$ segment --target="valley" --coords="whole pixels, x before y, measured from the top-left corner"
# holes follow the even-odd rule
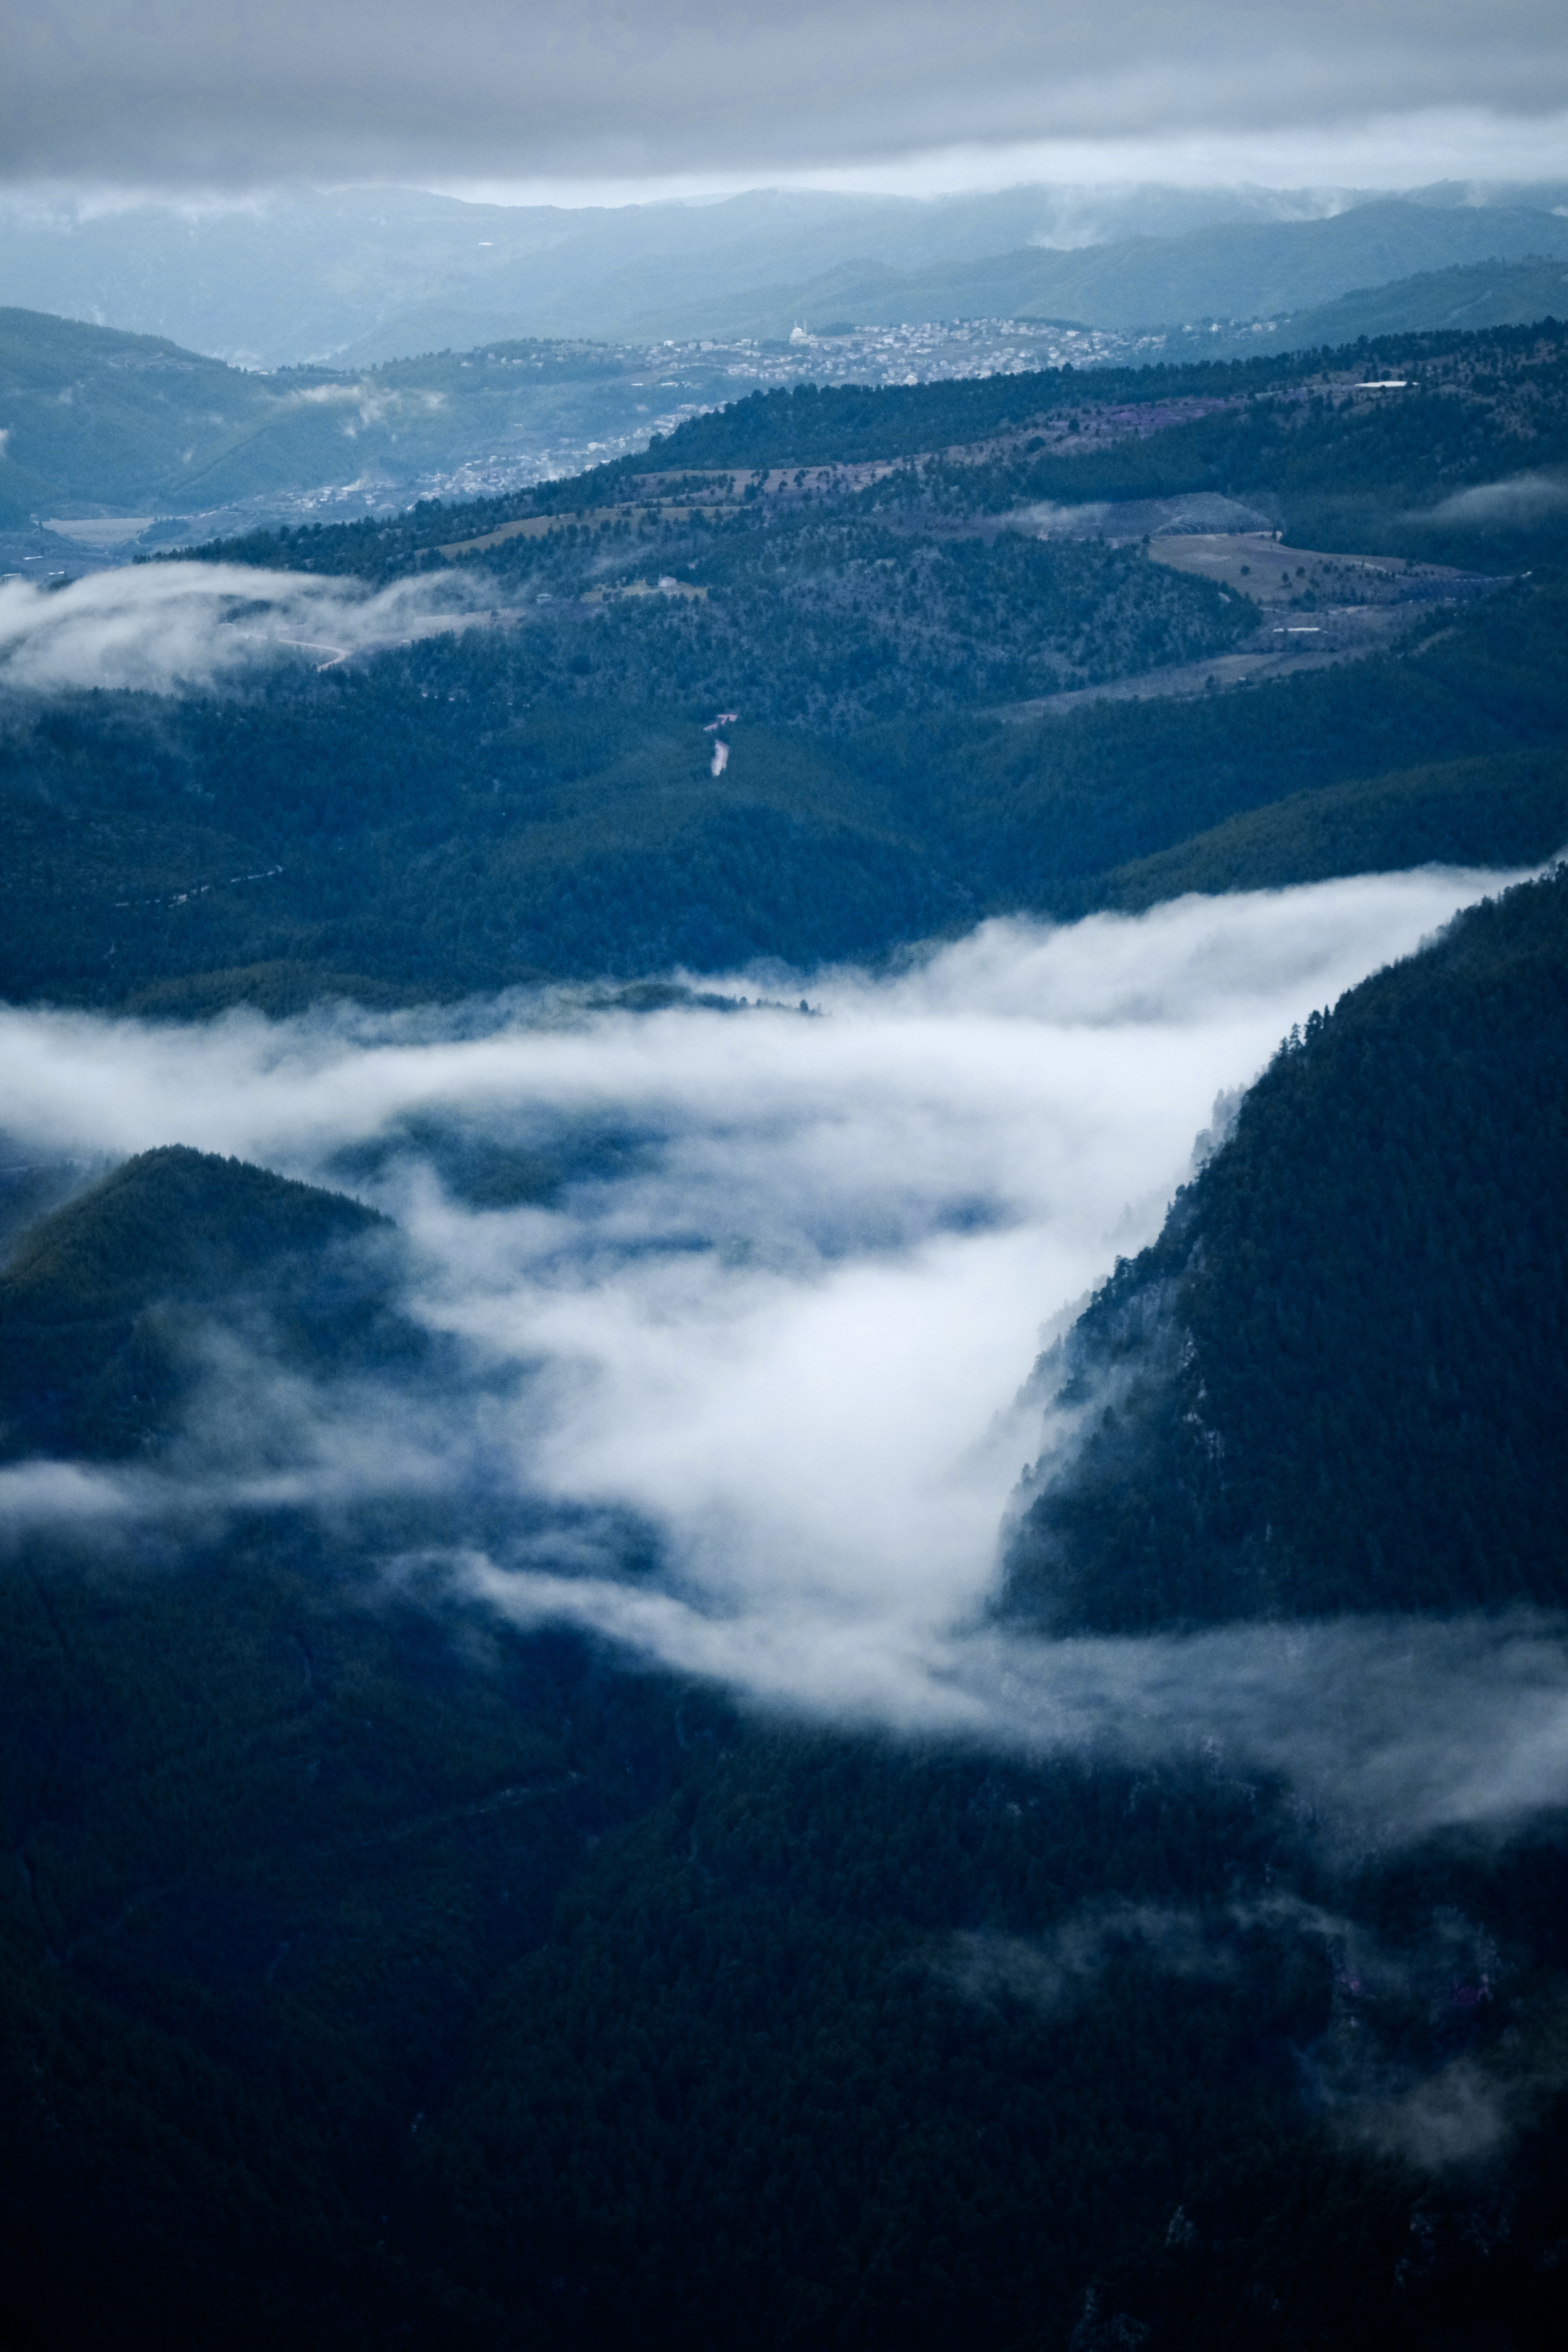
[[[1563,1468],[1568,1107],[1568,335],[1544,310],[1523,321],[1376,328],[1341,349],[1194,360],[997,330],[721,347],[524,342],[261,377],[103,329],[6,327],[38,381],[5,462],[48,482],[62,575],[0,582],[0,2253],[8,2344],[504,2352],[655,2344],[1054,2352],[1548,2352],[1562,2333],[1568,2129]],[[198,409],[217,422],[176,515],[170,457]],[[1121,248],[1031,265],[1134,284]],[[24,482],[6,547],[46,562]]]

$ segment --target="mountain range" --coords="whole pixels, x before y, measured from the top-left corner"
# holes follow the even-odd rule
[[[84,213],[13,198],[0,262],[0,303],[164,338],[247,368],[373,362],[521,337],[639,341],[789,334],[794,325],[1037,314],[1135,330],[1294,310],[1410,274],[1471,262],[1559,257],[1565,249],[1564,184],[1489,191],[1440,185],[1397,198],[1359,192],[1020,189],[926,202],[763,191],[717,203],[577,209],[479,205],[399,188],[289,195],[209,208],[112,207]]]

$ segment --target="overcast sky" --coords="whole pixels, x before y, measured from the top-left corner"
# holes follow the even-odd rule
[[[1568,173],[1568,11],[1546,0],[1296,0],[1289,6],[1249,0],[1077,0],[1069,5],[1008,0],[11,0],[0,108],[0,178],[182,191],[365,179],[580,199],[808,182],[926,192],[1044,178],[1411,184],[1444,176],[1558,177]]]

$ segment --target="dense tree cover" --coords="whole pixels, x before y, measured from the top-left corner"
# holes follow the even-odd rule
[[[710,1692],[614,1669],[577,1639],[511,1633],[409,1561],[437,1532],[425,1505],[313,1516],[237,1501],[191,1521],[151,1510],[14,1544],[0,1586],[0,2290],[16,2347],[443,2347],[712,2345],[1153,2347],[1155,2352],[1291,2352],[1325,2340],[1418,2352],[1455,2341],[1544,2352],[1559,2332],[1568,2113],[1550,2064],[1568,1885],[1560,1841],[1334,1860],[1285,1790],[1215,1766],[1038,1765],[742,1719]],[[182,1300],[244,1336],[258,1290],[325,1369],[358,1372],[384,1306],[384,1226],[350,1201],[174,1149],[141,1156],[24,1234],[5,1280],[37,1329],[98,1332]],[[1484,1086],[1496,1013],[1562,945],[1563,885],[1503,901],[1334,1015],[1379,1086],[1391,1042],[1457,1036]],[[1435,2174],[1373,2145],[1354,2118],[1459,2063],[1503,2081],[1539,2051],[1545,2074],[1524,2130],[1485,2162]],[[1459,1162],[1464,1208],[1476,1086],[1431,1089],[1431,1130]],[[1452,1269],[1405,1247],[1404,1299],[1445,1313]],[[123,1433],[104,1417],[81,1422],[79,1460],[113,1459]],[[1333,1023],[1275,1066],[1266,1101],[1310,1066]],[[487,1507],[461,1496],[444,1505],[447,1542]],[[447,1147],[481,1189],[493,1179],[460,1132]],[[1303,1116],[1332,1119],[1326,1085]]]
[[[203,1011],[246,996],[280,1010],[332,990],[396,1001],[566,977],[723,969],[765,955],[798,963],[869,956],[997,911],[1072,915],[1119,893],[1113,870],[1300,792],[1562,743],[1565,711],[1562,584],[1537,577],[1431,624],[1415,650],[1191,701],[1092,705],[1019,726],[963,708],[833,732],[793,722],[798,705],[855,689],[811,618],[742,643],[725,635],[710,603],[646,597],[442,641],[216,699],[89,695],[13,707],[0,743],[0,819],[6,842],[0,986],[8,996]],[[1550,854],[1559,840],[1551,784],[1494,793],[1476,770],[1461,829],[1465,853],[1490,864]],[[1407,803],[1397,840],[1413,860],[1452,855],[1458,819],[1441,793]],[[845,647],[868,646],[900,592],[892,571],[846,591],[863,602],[840,628]],[[1378,860],[1388,821],[1374,798],[1355,821],[1340,812],[1336,871]],[[721,709],[741,709],[727,768],[714,778],[706,723]],[[1149,564],[1100,575],[1131,601]],[[645,700],[661,675],[689,701]]]
[[[387,2225],[403,2168],[458,2057],[494,1971],[547,1934],[554,1898],[591,1845],[668,1785],[680,1760],[668,1695],[596,1667],[578,1645],[506,1633],[393,1599],[342,1539],[255,1517],[216,1544],[143,1530],[134,1553],[36,1544],[8,1559],[0,1586],[4,1634],[5,1887],[0,1894],[0,2284],[10,2345],[500,2345],[514,2340],[503,2316]]]
[[[1348,550],[1364,546],[1504,570],[1542,545],[1561,552],[1560,516],[1497,517],[1489,523],[1411,517],[1455,489],[1563,459],[1565,426],[1563,328],[1549,319],[1524,328],[1391,337],[1266,359],[1075,373],[1072,368],[905,387],[797,387],[756,394],[687,422],[642,454],[611,461],[572,478],[457,507],[426,500],[395,520],[263,530],[197,550],[205,557],[383,580],[442,565],[440,547],[531,516],[584,516],[704,482],[713,469],[775,480],[770,504],[843,502],[844,488],[808,481],[809,470],[903,460],[900,468],[851,498],[873,512],[910,504],[997,515],[1022,502],[1142,499],[1207,489],[1273,499],[1296,541]],[[1121,420],[1069,452],[1051,427],[1077,413]],[[1396,400],[1354,391],[1361,377],[1406,374],[1413,388]],[[1219,403],[1215,414],[1157,421],[1172,403]]]
[[[1104,905],[1137,910],[1184,893],[1288,887],[1358,872],[1399,871],[1427,863],[1500,867],[1533,866],[1568,845],[1568,758],[1559,750],[1446,762],[1356,782],[1299,793],[1193,837],[1177,847],[1119,869],[1106,878],[1100,895]]]
[[[226,1338],[296,1371],[411,1365],[424,1352],[420,1337],[391,1307],[391,1226],[361,1203],[184,1147],[169,1146],[132,1158],[26,1236],[0,1276],[0,1459],[46,1453],[143,1454],[171,1430],[199,1378],[201,1332],[219,1305]]]
[[[1455,506],[1462,492],[1561,466],[1568,453],[1568,365],[1563,329],[1551,323],[1465,340],[1460,348],[1403,362],[1413,371],[1400,391],[1361,387],[1355,373],[1400,375],[1401,362],[1368,346],[1351,371],[1339,363],[1150,432],[1068,443],[1042,435],[989,453],[911,467],[859,495],[877,506],[897,499],[950,513],[1005,515],[1039,500],[1066,505],[1217,493],[1261,506],[1296,546],[1398,555],[1500,572],[1563,559],[1567,541],[1562,499],[1539,484],[1516,499]]]
[[[1410,539],[1412,501],[1437,516],[1446,492],[1561,455],[1564,373],[1560,334],[1499,331],[1352,352],[1354,368],[1413,370],[1407,394],[1356,394],[1342,366],[1283,376],[1210,414],[1062,454],[1083,402],[973,465],[910,466],[852,490],[790,479],[730,507],[605,507],[635,478],[614,467],[550,489],[562,528],[460,557],[458,568],[504,613],[506,625],[175,708],[105,696],[12,709],[1,751],[9,992],[197,1013],[244,999],[280,1011],[335,991],[382,1002],[563,977],[863,956],[999,911],[1069,915],[1099,903],[1144,903],[1166,870],[1117,871],[1277,802],[1285,813],[1203,870],[1253,883],[1433,856],[1504,864],[1550,854],[1562,832],[1548,772],[1458,769],[1563,741],[1563,572],[1541,561],[1563,510],[1508,505],[1421,525],[1424,551],[1521,566],[1530,574],[1450,620],[1414,603],[1406,649],[1263,688],[1079,709],[1002,725],[1000,707],[1198,658],[1246,641],[1254,608],[1122,546],[1038,541],[997,523],[1021,502],[1223,487],[1312,514],[1333,546]],[[445,562],[433,545],[518,512],[519,501],[247,542],[223,553],[384,580]],[[842,415],[884,439],[952,394],[995,426],[1013,379],[986,383],[804,398],[800,415]],[[1151,380],[1150,399],[1215,394],[1241,379],[1195,369]],[[708,724],[723,709],[742,712],[722,775],[710,773]],[[1296,795],[1382,780],[1310,813]],[[1418,787],[1408,772],[1443,765],[1447,784]],[[664,468],[664,493],[700,479]]]
[[[1233,1134],[1178,1200],[1159,1242],[1119,1268],[1043,1373],[1084,1419],[1084,1443],[1060,1477],[1045,1473],[1018,1528],[1012,1575],[1016,1601],[1055,1621],[1121,1629],[1238,1615],[1446,1608],[1568,1601],[1568,1457],[1562,1442],[1568,1299],[1568,867],[1461,915],[1435,946],[1366,982],[1291,1038],[1244,1101]]]
[[[1410,654],[1372,658],[1271,686],[1215,692],[1176,708],[1153,700],[1082,708],[1033,725],[978,729],[965,718],[927,723],[921,748],[928,773],[949,784],[952,821],[985,877],[986,902],[1075,914],[1103,901],[1110,870],[1303,789],[1365,780],[1426,763],[1562,743],[1564,714],[1560,695],[1564,595],[1557,585],[1531,583],[1469,609],[1462,619],[1429,627],[1426,643]],[[889,782],[916,764],[911,731],[889,727],[858,746],[865,769]],[[1510,834],[1502,806],[1484,797],[1481,833],[1495,812],[1502,863]],[[1358,870],[1361,846],[1352,835],[1339,871]],[[1418,848],[1415,825],[1408,837],[1417,863],[1442,850]],[[1538,846],[1543,856],[1558,845],[1549,831]]]
[[[622,525],[582,541],[516,539],[474,558],[505,599],[579,593],[613,598],[608,632],[576,629],[573,659],[589,691],[617,701],[743,702],[746,715],[826,733],[919,710],[1017,700],[1226,651],[1257,625],[1251,602],[1147,560],[1142,551],[1089,542],[1045,542],[1016,533],[952,536],[787,509],[761,521],[747,515],[677,528]],[[704,599],[616,594],[618,576],[651,564]]]
[[[1484,352],[1504,365],[1534,356],[1542,339],[1560,348],[1561,333],[1545,325],[1466,334],[1417,334],[1380,338],[1339,348],[1241,361],[1075,372],[1070,366],[1022,375],[882,389],[799,387],[754,394],[713,415],[690,420],[652,445],[646,457],[627,461],[628,472],[686,467],[819,466],[906,456],[980,441],[1063,407],[1086,404],[1157,404],[1192,396],[1239,401],[1295,384],[1319,372],[1401,372]],[[1108,495],[1097,487],[1081,495]]]
[[[205,1474],[279,1441],[247,1408],[278,1385],[313,1407],[371,1380],[384,1416],[472,1376],[402,1317],[397,1234],[349,1199],[172,1147],[50,1205],[84,1171],[6,1171],[0,1330],[4,1453],[85,1505],[80,1532],[20,1535],[0,1560],[0,2294],[16,2350],[409,2346],[449,2352],[655,2343],[1172,2352],[1546,2352],[1562,2336],[1568,2119],[1560,2050],[1567,1881],[1560,1825],[1500,1847],[1432,1840],[1347,1861],[1318,1839],[1294,1794],[1224,1763],[1037,1765],[741,1717],[710,1691],[624,1672],[578,1639],[518,1634],[469,1605],[430,1562],[499,1528],[548,1536],[562,1514],[471,1486],[315,1516]],[[1564,803],[1563,583],[1539,576],[1438,621],[1412,649],[1277,687],[1005,724],[975,705],[1052,670],[1106,678],[1143,657],[1230,642],[1235,614],[1129,552],[947,537],[877,485],[854,506],[511,543],[499,567],[526,620],[218,698],[89,695],[12,706],[4,739],[5,992],[196,1013],[244,999],[283,1011],[336,986],[390,1002],[521,981],[877,952],[992,910],[1057,912],[1455,855],[1502,863],[1558,846]],[[1249,1613],[1563,1599],[1566,879],[1481,908],[1282,1050],[1153,1250],[1116,1272],[1047,1375],[1084,1418],[1077,1466],[1028,1499],[1013,1564],[1014,1607],[1111,1628]],[[468,1201],[511,1205],[636,1156],[639,1137],[589,1125],[519,1155],[432,1116],[342,1159],[345,1186],[416,1150]],[[1433,2171],[1374,2120],[1457,2064],[1461,2084],[1529,2083],[1517,2130],[1489,2155]],[[451,519],[300,544],[370,573]],[[1311,446],[1361,423],[1305,404],[1258,428]],[[652,572],[708,587],[707,601],[584,597]],[[742,709],[717,778],[705,721]],[[624,1527],[625,1574],[658,1559],[647,1530]]]
[[[1363,338],[1379,343],[1393,333],[1558,322],[1566,308],[1562,261],[1542,255],[1525,259],[1456,262],[1376,286],[1369,284],[1308,310],[1294,310],[1262,339],[1250,324],[1239,330],[1196,325],[1192,333],[1208,338],[1211,349],[1228,356],[1253,355],[1263,339],[1294,348],[1342,350]]]
[[[994,707],[1216,654],[1245,639],[1254,609],[1123,546],[1037,541],[995,523],[1022,501],[1223,486],[1312,509],[1331,544],[1382,544],[1447,488],[1549,460],[1563,435],[1562,338],[1531,331],[1378,347],[1359,367],[1412,366],[1419,387],[1396,398],[1346,392],[1346,371],[1322,367],[1198,417],[1065,456],[1063,436],[1023,436],[979,464],[905,468],[848,493],[795,483],[731,508],[605,510],[624,468],[551,489],[563,525],[459,560],[508,615],[507,625],[174,708],[121,696],[11,706],[1,751],[8,993],[199,1013],[243,1000],[282,1011],[335,991],[382,1003],[563,977],[862,956],[998,911],[1072,914],[1097,903],[1143,903],[1165,870],[1105,877],[1274,802],[1287,812],[1208,870],[1253,882],[1456,854],[1498,864],[1550,854],[1562,834],[1550,781],[1497,788],[1454,761],[1508,758],[1563,741],[1563,575],[1547,565],[1450,623],[1413,605],[1411,649],[1262,689],[1074,710],[1024,726],[999,724]],[[514,512],[503,503],[331,531],[259,538],[224,553],[384,579],[443,562],[430,542]],[[1428,551],[1496,562],[1539,556],[1559,525],[1546,506],[1423,528]],[[1449,766],[1442,789],[1403,782],[1307,812],[1296,794]],[[901,394],[845,394],[856,427],[894,435]],[[742,713],[723,774],[710,775],[706,724],[722,709]],[[1238,380],[1194,370],[1143,388],[1167,401]],[[914,390],[984,404],[1016,392],[1011,381]],[[837,415],[831,394],[803,401],[801,415]],[[640,592],[660,578],[699,594]]]

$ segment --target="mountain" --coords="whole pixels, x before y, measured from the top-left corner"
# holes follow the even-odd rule
[[[390,1235],[384,1220],[355,1202],[233,1162],[171,1145],[132,1159],[29,1231],[0,1275],[0,1458],[54,1453],[142,1456],[174,1426],[197,1379],[202,1324],[220,1310],[230,1339],[264,1348],[281,1364],[344,1368],[416,1354],[416,1336],[389,1314],[384,1274],[377,1281],[373,1241]]]
[[[631,304],[631,293],[610,288],[603,331],[629,335],[786,334],[794,321],[845,318],[864,324],[956,317],[1067,318],[1128,331],[1194,320],[1247,320],[1322,305],[1355,289],[1459,264],[1539,257],[1568,260],[1568,221],[1556,213],[1515,206],[1447,212],[1389,197],[1366,202],[1323,220],[1215,224],[1173,236],[1133,238],[1063,253],[1036,247],[897,273],[866,255],[793,283],[756,285],[743,294],[706,289],[698,300]],[[582,331],[586,308],[530,310],[532,331]]]
[[[0,524],[77,514],[130,513],[139,523],[269,499],[311,504],[310,494],[335,493],[355,511],[403,503],[433,479],[445,482],[473,465],[533,479],[602,446],[638,446],[665,407],[657,392],[647,397],[648,353],[569,344],[513,344],[467,358],[448,353],[357,374],[306,368],[263,377],[164,341],[18,310],[0,312],[0,408],[6,436],[0,472]],[[688,388],[720,398],[731,379],[701,360],[687,370]]]
[[[25,531],[35,517],[59,523],[48,549],[16,540],[13,562],[47,564],[64,541],[94,554],[178,542],[187,517],[205,517],[207,532],[253,518],[394,510],[417,498],[522,486],[579,471],[594,456],[634,457],[653,437],[696,452],[749,448],[730,427],[691,439],[693,414],[731,404],[739,388],[785,389],[801,384],[968,383],[968,393],[897,411],[873,400],[863,410],[881,457],[972,438],[983,418],[1017,405],[1014,380],[1032,379],[1047,406],[1071,387],[1039,380],[1038,346],[1105,373],[1105,393],[1146,399],[1162,384],[1147,364],[1220,362],[1376,334],[1391,351],[1408,328],[1496,314],[1500,323],[1549,317],[1561,303],[1563,271],[1539,261],[1426,275],[1271,324],[1267,337],[1126,336],[990,324],[892,338],[838,331],[826,341],[658,346],[509,341],[369,364],[352,370],[296,369],[261,377],[153,339],[23,310],[0,311],[0,413],[5,416],[0,525]],[[436,309],[425,316],[432,343],[481,331],[487,321]],[[805,449],[773,438],[777,458],[847,454],[842,434]],[[854,286],[834,279],[833,299],[848,299]],[[1217,393],[1232,388],[1222,372],[1205,381]]]
[[[1178,846],[1112,871],[1102,884],[1103,903],[1130,910],[1144,908],[1191,890],[1204,893],[1287,887],[1356,873],[1401,871],[1427,862],[1469,867],[1528,867],[1568,845],[1568,759],[1557,749],[1451,762],[1298,793],[1193,835]]]
[[[5,1626],[0,1795],[13,1873],[0,1897],[0,2078],[5,2083],[0,2270],[12,2342],[276,2341],[372,2343],[412,2326],[417,2341],[490,2345],[500,2323],[483,2299],[387,2251],[372,2207],[390,2191],[386,2158],[451,2064],[487,1980],[537,1937],[588,1839],[663,1792],[671,1742],[664,1702],[557,1641],[485,1640],[483,1659],[462,1661],[425,1610],[379,1590],[374,1557],[394,1528],[321,1525],[256,1486],[242,1502],[222,1492],[236,1450],[310,1444],[259,1381],[231,1398],[244,1438],[215,1411],[212,1367],[174,1347],[205,1324],[233,1357],[318,1386],[377,1372],[389,1412],[409,1366],[406,1328],[388,1310],[393,1229],[357,1202],[243,1163],[173,1147],[142,1153],[31,1227],[0,1277],[8,1450],[41,1437],[83,1474],[205,1477],[205,1505],[186,1517],[171,1487],[136,1487],[145,1516],[95,1515],[8,1550],[0,1603]],[[177,1365],[205,1413],[172,1453],[166,1375]]]
[[[377,360],[377,338],[363,338],[356,367],[287,369],[268,376],[228,367],[168,342],[25,310],[0,314],[0,527],[13,535],[0,553],[9,573],[37,564],[61,572],[189,539],[250,524],[310,516],[396,512],[422,498],[471,498],[578,473],[596,457],[633,454],[692,415],[731,400],[738,389],[822,382],[966,380],[1068,360],[1091,365],[1131,353],[1131,341],[1068,327],[1019,330],[1000,321],[894,337],[843,330],[829,339],[676,346],[502,340],[456,351],[496,323],[437,307],[424,314],[422,358]],[[33,517],[48,524],[48,541],[27,536]]]
[[[18,1536],[0,1582],[0,1802],[9,1871],[0,1892],[0,2278],[18,2352],[58,2344],[497,2347],[659,2341],[931,2348],[953,2341],[1289,2347],[1323,2339],[1422,2352],[1447,2335],[1545,2352],[1562,2315],[1556,2265],[1568,2134],[1556,2042],[1565,1864],[1553,1827],[1335,1857],[1290,1790],[1218,1760],[1031,1759],[749,1717],[700,1681],[620,1667],[571,1633],[521,1633],[389,1555],[408,1520],[256,1492],[102,1487],[118,1444],[89,1428],[69,1466],[99,1508]],[[1454,1430],[1506,1537],[1551,1524],[1559,1264],[1563,880],[1470,915],[1447,938],[1349,998],[1270,1070],[1190,1199],[1213,1252],[1212,1331],[1243,1349],[1215,1403],[1236,1438],[1318,1391],[1282,1502],[1279,1539],[1321,1528],[1318,1458],[1340,1478],[1390,1380],[1437,1443],[1417,1463],[1440,1475]],[[37,1325],[98,1329],[183,1296],[237,1329],[279,1264],[350,1297],[342,1247],[376,1233],[352,1202],[175,1149],[145,1153],[36,1225],[12,1268]],[[1362,1601],[1451,1601],[1447,1575],[1419,1573],[1418,1536],[1442,1518],[1434,1496]],[[1068,1350],[1083,1370],[1109,1321],[1129,1329],[1149,1275],[1142,1260],[1091,1307]],[[1430,1313],[1447,1391],[1405,1376],[1400,1343]],[[1301,1551],[1297,1607],[1338,1606],[1339,1583]],[[1248,1396],[1286,1335],[1291,1386]],[[1243,1450],[1236,1507],[1260,1500]]]

